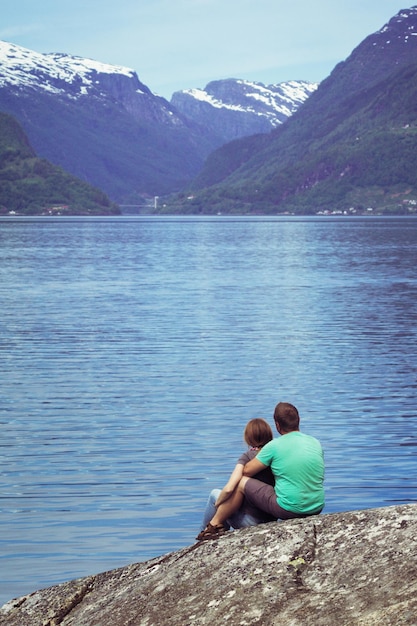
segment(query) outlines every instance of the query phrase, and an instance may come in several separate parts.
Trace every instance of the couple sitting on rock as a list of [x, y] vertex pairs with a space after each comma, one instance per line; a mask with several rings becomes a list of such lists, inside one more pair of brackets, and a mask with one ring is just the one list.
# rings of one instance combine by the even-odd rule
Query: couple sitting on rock
[[211, 492], [206, 508], [203, 520], [203, 527], [196, 540], [216, 539], [232, 527], [236, 529], [272, 521], [303, 517], [318, 514], [322, 511], [324, 504], [324, 464], [323, 453], [320, 442], [316, 439], [299, 431], [300, 418], [296, 407], [288, 403], [281, 402], [275, 407], [274, 420], [280, 437], [273, 439], [272, 431], [268, 423], [261, 418], [251, 419], [245, 427], [244, 438], [250, 449], [240, 457], [227, 483], [221, 491], [216, 489]]

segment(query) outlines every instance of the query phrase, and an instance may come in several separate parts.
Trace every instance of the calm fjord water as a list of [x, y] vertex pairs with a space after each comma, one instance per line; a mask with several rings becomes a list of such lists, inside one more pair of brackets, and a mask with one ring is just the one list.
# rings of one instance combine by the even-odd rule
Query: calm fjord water
[[326, 456], [326, 512], [417, 502], [417, 218], [165, 218], [123, 217], [119, 218], [4, 218], [0, 220], [1, 367], [0, 440], [0, 602], [47, 585], [146, 559], [193, 543], [209, 489], [223, 484], [243, 448], [242, 431], [247, 420], [260, 415], [271, 421], [275, 402], [286, 399], [299, 407], [303, 430], [321, 439]]

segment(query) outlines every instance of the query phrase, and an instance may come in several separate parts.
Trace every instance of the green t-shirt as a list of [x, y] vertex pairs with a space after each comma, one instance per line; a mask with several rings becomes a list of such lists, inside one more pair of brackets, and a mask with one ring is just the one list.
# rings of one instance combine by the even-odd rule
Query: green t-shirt
[[270, 466], [275, 478], [275, 490], [278, 504], [286, 510], [297, 513], [312, 514], [320, 512], [324, 505], [324, 462], [323, 453], [320, 442], [315, 438], [298, 431], [293, 431], [273, 440], [265, 445], [258, 454], [256, 458], [266, 466]]

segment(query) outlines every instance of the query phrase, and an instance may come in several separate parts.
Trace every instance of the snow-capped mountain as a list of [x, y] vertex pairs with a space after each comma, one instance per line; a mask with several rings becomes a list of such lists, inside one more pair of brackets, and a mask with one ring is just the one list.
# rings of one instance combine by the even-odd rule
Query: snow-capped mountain
[[177, 112], [168, 101], [155, 95], [139, 79], [135, 70], [63, 54], [42, 54], [5, 42], [0, 42], [0, 111], [11, 114], [21, 124], [37, 154], [62, 167], [69, 172], [103, 190], [115, 201], [128, 202], [146, 194], [161, 194], [180, 188], [198, 172], [208, 154], [217, 144], [208, 133]]
[[[85, 95], [89, 92], [97, 89], [98, 81], [93, 79], [94, 75], [107, 74], [119, 74], [130, 78], [134, 78], [135, 72], [128, 68], [110, 65], [87, 59], [58, 53], [44, 54], [38, 53], [22, 47], [5, 42], [0, 41], [0, 55], [2, 67], [2, 72], [0, 78], [0, 85], [10, 84], [11, 85], [32, 87], [58, 94], [66, 94], [63, 84], [74, 84], [74, 94]], [[148, 89], [142, 85], [139, 90], [149, 94]]]
[[292, 81], [271, 85], [237, 79], [227, 79], [210, 82], [204, 89], [191, 89], [175, 92], [171, 99], [171, 103], [177, 110], [197, 123], [209, 128], [224, 141], [258, 133], [265, 133], [281, 124], [296, 111], [299, 107], [317, 88], [317, 84], [304, 81]]
[[58, 53], [42, 54], [8, 43], [0, 41], [0, 88], [8, 87], [11, 91], [18, 90], [21, 95], [37, 92], [55, 96], [74, 101], [92, 97], [98, 99], [116, 101], [133, 115], [153, 119], [161, 122], [179, 124], [183, 123], [177, 116], [167, 101], [154, 95], [148, 87], [140, 82], [136, 72], [132, 69], [121, 66], [105, 64], [94, 60]]
[[198, 173], [210, 152], [230, 139], [270, 130], [289, 116], [317, 86], [296, 82], [267, 87], [263, 85], [239, 80], [213, 82], [204, 90], [192, 90], [176, 95], [171, 103], [155, 94], [139, 80], [137, 73], [132, 69], [59, 53], [42, 54], [7, 42], [0, 42], [0, 111], [13, 115], [22, 126], [37, 154], [62, 167], [72, 174], [102, 189], [115, 201], [130, 202], [144, 195], [159, 195], [180, 189]]

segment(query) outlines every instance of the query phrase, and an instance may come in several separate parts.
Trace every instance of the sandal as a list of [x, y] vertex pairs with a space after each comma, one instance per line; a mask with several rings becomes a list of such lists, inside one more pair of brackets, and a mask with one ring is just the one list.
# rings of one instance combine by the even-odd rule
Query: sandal
[[204, 530], [200, 532], [196, 538], [198, 541], [216, 539], [227, 532], [227, 530], [223, 524], [213, 525], [209, 523]]

